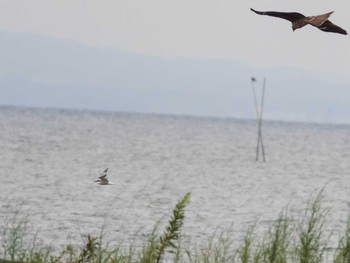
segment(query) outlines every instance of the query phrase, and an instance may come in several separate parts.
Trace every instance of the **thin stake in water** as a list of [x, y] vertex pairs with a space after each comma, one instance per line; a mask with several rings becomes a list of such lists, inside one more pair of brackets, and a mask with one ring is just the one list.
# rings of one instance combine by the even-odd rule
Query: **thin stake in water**
[[258, 129], [258, 137], [256, 151], [256, 161], [258, 161], [259, 157], [259, 151], [261, 146], [262, 155], [264, 163], [266, 161], [265, 156], [264, 143], [263, 145], [262, 128], [263, 112], [265, 93], [265, 88], [266, 80], [264, 77], [263, 85], [261, 101], [260, 106], [260, 111], [259, 109], [258, 100], [257, 102], [257, 97], [254, 84], [256, 81], [257, 80], [253, 77], [251, 78], [253, 94], [256, 112], [257, 117]]

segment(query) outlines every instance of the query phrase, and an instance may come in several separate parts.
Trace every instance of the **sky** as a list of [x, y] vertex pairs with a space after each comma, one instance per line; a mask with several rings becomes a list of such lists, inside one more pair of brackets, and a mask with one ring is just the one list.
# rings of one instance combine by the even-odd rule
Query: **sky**
[[325, 78], [350, 85], [349, 73], [350, 67], [350, 36], [323, 32], [311, 26], [306, 27], [293, 32], [289, 21], [271, 17], [257, 15], [250, 11], [250, 7], [263, 11], [296, 11], [309, 16], [334, 11], [329, 20], [350, 32], [350, 2], [342, 0], [327, 1], [313, 0], [296, 0], [292, 1], [274, 0], [247, 0], [243, 1], [227, 0], [141, 0], [109, 1], [83, 0], [79, 1], [63, 0], [56, 1], [36, 0], [26, 1], [0, 0], [0, 32], [30, 33], [72, 41], [93, 47], [123, 50], [143, 55], [149, 55], [172, 60], [187, 58], [200, 60], [219, 59], [237, 61], [262, 69], [269, 68], [288, 67], [321, 73]]
[[56, 1], [33, 1], [1, 0], [0, 5], [0, 29], [8, 31], [30, 32], [78, 41], [84, 44], [101, 47], [114, 47], [141, 53], [167, 57], [220, 58], [238, 60], [261, 67], [273, 67], [283, 65], [310, 69], [331, 71], [332, 74], [347, 75], [350, 67], [348, 62], [350, 57], [349, 38], [343, 35], [324, 33], [310, 26], [293, 32], [290, 22], [281, 19], [256, 15], [249, 10], [250, 6], [259, 10], [297, 11], [307, 15], [319, 14], [331, 11], [335, 11], [330, 20], [346, 29], [350, 30], [350, 2], [342, 0], [326, 1], [313, 0], [279, 1], [264, 0], [254, 1], [215, 0], [179, 0], [175, 1], [161, 0], [89, 1], [91, 0], [73, 1], [62, 0]]

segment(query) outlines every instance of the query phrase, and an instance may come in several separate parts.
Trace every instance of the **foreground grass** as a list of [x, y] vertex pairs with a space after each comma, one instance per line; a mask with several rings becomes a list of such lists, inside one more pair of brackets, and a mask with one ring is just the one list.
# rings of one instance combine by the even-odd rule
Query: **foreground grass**
[[98, 263], [154, 263], [158, 262], [219, 263], [231, 262], [248, 263], [316, 263], [321, 262], [350, 263], [350, 221], [349, 219], [343, 235], [339, 240], [337, 248], [330, 254], [327, 249], [327, 242], [330, 236], [325, 236], [324, 224], [327, 216], [327, 210], [321, 208], [322, 198], [322, 192], [309, 202], [305, 212], [305, 216], [298, 221], [288, 217], [287, 213], [282, 213], [261, 238], [257, 238], [254, 232], [254, 227], [250, 227], [246, 233], [240, 245], [234, 245], [233, 240], [228, 232], [217, 233], [210, 239], [195, 247], [187, 242], [182, 241], [181, 229], [184, 223], [186, 206], [190, 203], [190, 192], [181, 198], [176, 205], [164, 231], [158, 231], [156, 226], [140, 248], [132, 245], [124, 246], [111, 246], [103, 243], [103, 238], [87, 235], [83, 245], [79, 248], [69, 244], [61, 251], [57, 251], [48, 246], [40, 245], [36, 241], [36, 237], [28, 244], [24, 240], [24, 235], [28, 222], [27, 218], [20, 217], [19, 212], [4, 221], [4, 225], [0, 228], [1, 248], [0, 263], [18, 262], [29, 263], [57, 262], [61, 263], [81, 263], [85, 262]]

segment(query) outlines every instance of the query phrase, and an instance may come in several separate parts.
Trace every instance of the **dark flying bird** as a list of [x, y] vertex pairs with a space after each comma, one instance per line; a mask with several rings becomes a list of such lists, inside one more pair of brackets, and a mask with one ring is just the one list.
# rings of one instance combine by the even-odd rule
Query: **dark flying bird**
[[302, 14], [295, 12], [287, 12], [265, 11], [257, 11], [251, 8], [251, 10], [257, 14], [262, 15], [266, 15], [280, 18], [285, 19], [291, 22], [293, 31], [297, 29], [301, 28], [309, 24], [316, 27], [321, 30], [327, 32], [339, 33], [340, 34], [347, 35], [346, 31], [340, 27], [334, 24], [328, 20], [329, 16], [334, 12], [330, 12], [325, 14], [314, 16], [305, 16]]

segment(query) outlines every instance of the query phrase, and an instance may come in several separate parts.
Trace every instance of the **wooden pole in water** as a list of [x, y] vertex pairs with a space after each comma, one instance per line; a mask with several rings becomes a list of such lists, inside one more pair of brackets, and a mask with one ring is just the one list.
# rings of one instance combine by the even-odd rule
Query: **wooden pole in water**
[[256, 111], [258, 127], [258, 137], [256, 151], [256, 161], [258, 161], [259, 157], [259, 150], [261, 145], [263, 159], [264, 163], [266, 161], [265, 157], [265, 153], [262, 135], [262, 125], [263, 111], [265, 92], [265, 83], [266, 81], [264, 77], [262, 96], [261, 100], [260, 111], [258, 104], [254, 84], [256, 81], [256, 80], [253, 76], [251, 79], [252, 83], [252, 87], [254, 100]]
[[256, 111], [257, 119], [259, 119], [259, 112], [257, 100], [256, 95], [254, 83], [256, 82], [256, 80], [253, 76], [251, 79], [252, 83], [252, 87], [254, 99], [255, 107]]
[[263, 157], [263, 161], [266, 162], [265, 156], [265, 152], [264, 147], [262, 135], [262, 128], [263, 112], [264, 104], [265, 92], [265, 88], [266, 80], [264, 77], [263, 86], [261, 102], [260, 116], [259, 121], [259, 134], [261, 145], [262, 153]]
[[[258, 123], [258, 128], [259, 126], [259, 121], [260, 117], [258, 103], [257, 101], [255, 88], [254, 84], [256, 81], [257, 80], [253, 77], [251, 78], [252, 84], [252, 88], [254, 101], [256, 112], [257, 119]], [[258, 161], [259, 155], [260, 136], [259, 129], [258, 131], [258, 138], [256, 150], [256, 161]]]

